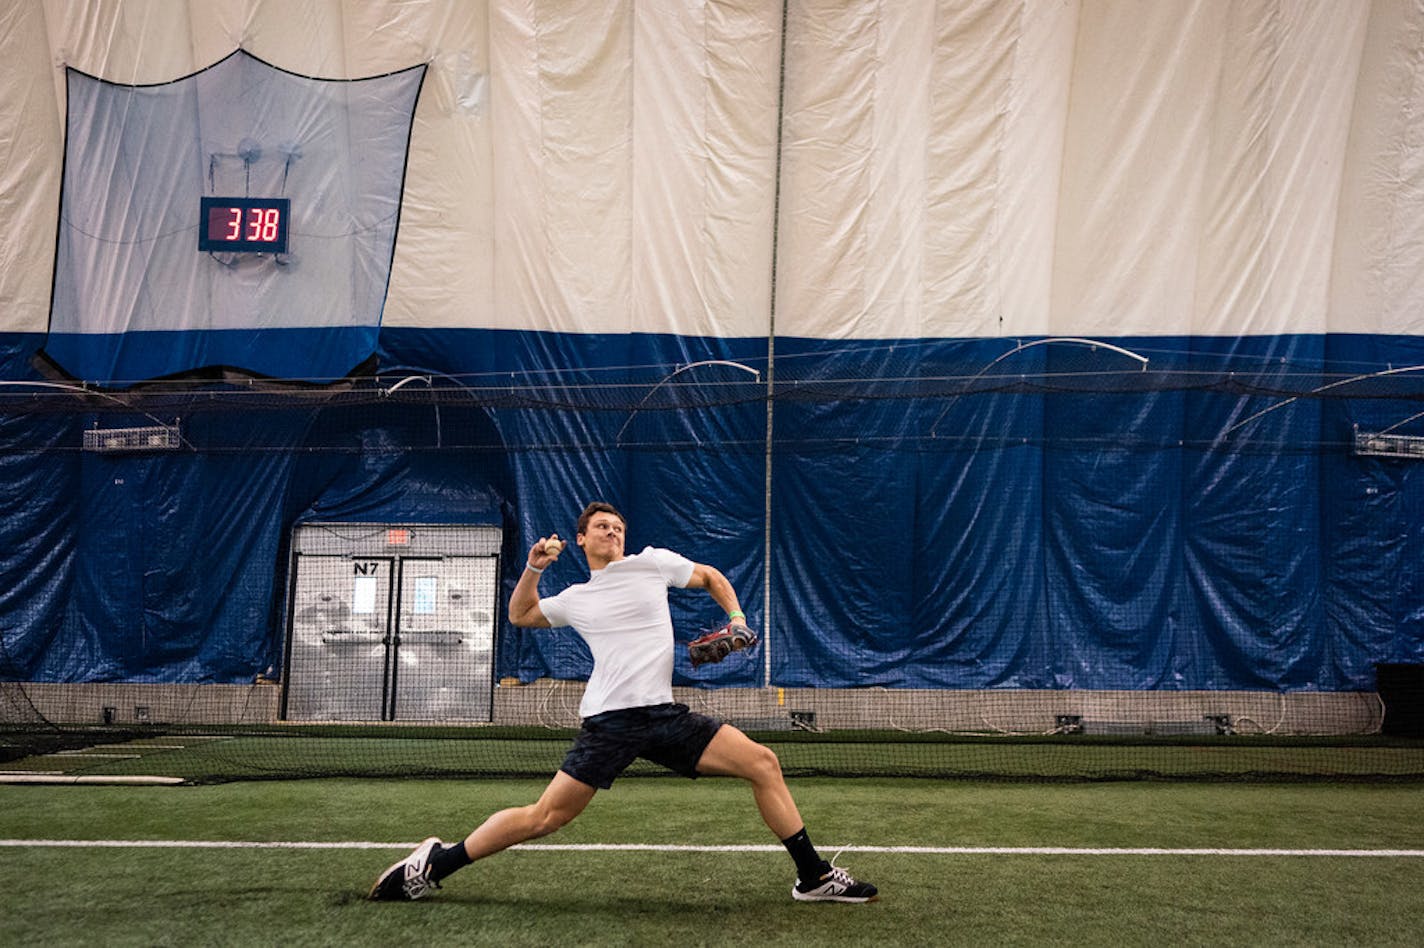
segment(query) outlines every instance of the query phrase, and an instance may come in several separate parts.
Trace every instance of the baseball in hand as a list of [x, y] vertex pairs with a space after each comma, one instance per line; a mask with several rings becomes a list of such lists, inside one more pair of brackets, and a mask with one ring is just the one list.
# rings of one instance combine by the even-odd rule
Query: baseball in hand
[[564, 548], [564, 542], [556, 538], [550, 538], [545, 541], [543, 545], [543, 549], [546, 555], [553, 556], [558, 554]]

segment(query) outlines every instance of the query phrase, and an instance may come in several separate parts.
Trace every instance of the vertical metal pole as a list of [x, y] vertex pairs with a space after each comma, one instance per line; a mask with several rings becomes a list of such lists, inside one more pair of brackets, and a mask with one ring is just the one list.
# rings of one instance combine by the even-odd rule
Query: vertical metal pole
[[780, 206], [788, 12], [789, 0], [783, 0], [782, 7], [774, 176], [770, 287], [767, 342], [764, 513], [764, 560], [763, 581], [764, 633], [763, 638], [764, 686], [770, 687], [772, 678], [773, 627], [771, 593], [772, 547], [772, 495], [776, 319]]
[[386, 620], [387, 638], [385, 684], [386, 692], [383, 697], [382, 720], [391, 721], [396, 720], [399, 656], [400, 643], [403, 560], [398, 554], [387, 560], [390, 570], [387, 586], [387, 616]]

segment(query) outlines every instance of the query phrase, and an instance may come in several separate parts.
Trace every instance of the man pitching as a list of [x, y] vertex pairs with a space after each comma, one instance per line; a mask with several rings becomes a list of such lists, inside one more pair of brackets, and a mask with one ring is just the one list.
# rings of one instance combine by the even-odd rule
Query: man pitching
[[749, 782], [762, 818], [786, 847], [798, 870], [791, 896], [802, 901], [868, 902], [877, 898], [877, 889], [823, 860], [811, 843], [773, 752], [736, 729], [673, 702], [674, 635], [667, 596], [668, 587], [704, 589], [731, 620], [720, 653], [755, 642], [731, 584], [720, 571], [666, 549], [649, 547], [631, 557], [624, 554], [626, 520], [611, 504], [589, 503], [578, 519], [575, 539], [590, 566], [590, 579], [542, 600], [537, 589], [542, 572], [561, 555], [563, 545], [556, 535], [535, 542], [509, 603], [509, 620], [517, 626], [540, 628], [572, 626], [589, 646], [595, 663], [579, 708], [583, 724], [559, 771], [535, 804], [495, 812], [461, 842], [446, 846], [433, 836], [379, 876], [369, 894], [374, 900], [414, 900], [426, 896], [445, 877], [471, 863], [522, 842], [547, 835], [570, 822], [638, 756], [687, 776], [727, 775]]

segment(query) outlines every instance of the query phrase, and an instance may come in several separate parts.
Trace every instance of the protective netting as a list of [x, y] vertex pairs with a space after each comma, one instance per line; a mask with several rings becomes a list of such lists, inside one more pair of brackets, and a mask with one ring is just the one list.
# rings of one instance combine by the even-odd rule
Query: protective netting
[[[1196, 780], [1417, 780], [1424, 776], [1424, 750], [1418, 737], [1380, 734], [1382, 706], [1376, 695], [1314, 696], [1299, 702], [1289, 695], [1225, 694], [1183, 696], [1014, 693], [960, 695], [835, 692], [789, 695], [677, 692], [690, 706], [740, 727], [775, 750], [786, 773], [793, 775], [892, 776], [1026, 780], [1108, 780], [1154, 778]], [[469, 776], [547, 777], [559, 768], [576, 728], [577, 683], [545, 681], [499, 688], [493, 723], [308, 724], [279, 721], [280, 685], [243, 686], [26, 686], [52, 714], [122, 717], [112, 725], [5, 725], [0, 734], [6, 776], [61, 779], [145, 776], [175, 777], [195, 782], [347, 775], [390, 777]], [[666, 772], [641, 760], [628, 772], [632, 777]]]
[[[772, 742], [788, 772], [1084, 779], [1137, 777], [1390, 779], [1424, 777], [1416, 685], [1386, 689], [1377, 669], [1413, 670], [1424, 653], [1419, 572], [1424, 365], [1370, 361], [1367, 346], [1331, 353], [1320, 339], [1173, 348], [1162, 341], [1057, 339], [897, 344], [777, 340], [775, 360], [733, 346], [683, 361], [472, 373], [396, 368], [319, 387], [247, 378], [169, 380], [115, 389], [36, 380], [0, 386], [0, 466], [11, 485], [1, 704], [5, 771], [53, 776], [158, 774], [200, 780], [327, 774], [547, 774], [557, 767], [576, 721], [588, 654], [570, 631], [517, 631], [502, 615], [528, 541], [568, 522], [585, 499], [613, 496], [643, 539], [724, 567], [765, 639], [755, 651], [694, 672], [679, 655], [677, 698]], [[673, 618], [684, 641], [707, 623], [707, 602], [676, 594]], [[579, 581], [577, 560], [547, 582]]]
[[[104, 381], [164, 376], [208, 366], [239, 366], [244, 370], [301, 379], [344, 373], [370, 358], [383, 312], [400, 216], [410, 136], [426, 65], [352, 81], [333, 81], [295, 74], [240, 49], [191, 75], [152, 85], [125, 85], [66, 68], [63, 179], [45, 357], [73, 376]], [[264, 211], [262, 227], [252, 213], [254, 199]], [[202, 201], [220, 209], [212, 217]]]
[[[304, 384], [222, 372], [109, 387], [66, 381], [6, 381], [0, 395], [6, 420], [49, 414], [78, 418], [135, 414], [137, 424], [242, 411], [289, 413], [370, 405], [567, 413], [591, 417], [589, 434], [614, 434], [612, 446], [645, 449], [679, 448], [656, 425], [655, 416], [783, 405], [805, 405], [843, 412], [898, 401], [905, 423], [889, 431], [845, 431], [830, 425], [779, 433], [774, 445], [833, 445], [855, 440], [931, 450], [968, 444], [979, 449], [1023, 440], [1019, 431], [993, 431], [984, 417], [1037, 403], [1071, 413], [1080, 405], [1148, 411], [1161, 407], [1146, 396], [1175, 396], [1196, 401], [1188, 441], [1141, 429], [1105, 432], [1042, 429], [1032, 441], [1083, 447], [1186, 447], [1224, 451], [1288, 448], [1313, 451], [1350, 445], [1350, 440], [1325, 430], [1315, 413], [1338, 406], [1381, 431], [1424, 432], [1424, 365], [1303, 356], [1280, 344], [1255, 352], [1162, 349], [1130, 340], [1132, 346], [1068, 337], [950, 343], [842, 343], [780, 340], [774, 361], [764, 355], [644, 365], [451, 373], [417, 369], [393, 370], [321, 384]], [[442, 427], [438, 419], [424, 427], [437, 447], [488, 446], [457, 426]], [[282, 440], [264, 444], [260, 432], [232, 431], [241, 441], [188, 444], [193, 450], [286, 448]], [[503, 450], [580, 449], [583, 444], [509, 438], [516, 429], [502, 426]], [[739, 443], [765, 447], [765, 422], [740, 432]], [[1319, 430], [1302, 439], [1302, 415]], [[46, 450], [81, 447], [41, 442]]]

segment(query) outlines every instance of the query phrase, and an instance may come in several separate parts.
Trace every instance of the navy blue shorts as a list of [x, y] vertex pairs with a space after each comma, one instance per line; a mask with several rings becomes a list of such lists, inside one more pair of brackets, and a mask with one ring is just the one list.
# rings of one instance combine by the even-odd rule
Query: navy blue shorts
[[711, 717], [692, 712], [684, 704], [664, 704], [604, 712], [584, 719], [581, 729], [560, 770], [586, 784], [603, 789], [610, 788], [615, 778], [637, 758], [641, 757], [692, 778], [697, 778], [696, 764], [722, 724]]

